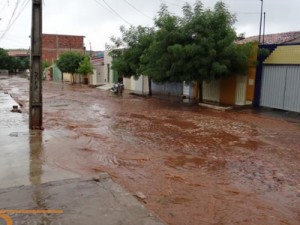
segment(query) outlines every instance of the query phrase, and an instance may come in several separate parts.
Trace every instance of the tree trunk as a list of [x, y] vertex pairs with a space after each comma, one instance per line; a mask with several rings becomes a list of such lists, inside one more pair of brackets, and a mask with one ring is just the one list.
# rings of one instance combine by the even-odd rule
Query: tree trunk
[[149, 92], [149, 96], [152, 96], [152, 82], [151, 77], [150, 79], [148, 75], [148, 84]]

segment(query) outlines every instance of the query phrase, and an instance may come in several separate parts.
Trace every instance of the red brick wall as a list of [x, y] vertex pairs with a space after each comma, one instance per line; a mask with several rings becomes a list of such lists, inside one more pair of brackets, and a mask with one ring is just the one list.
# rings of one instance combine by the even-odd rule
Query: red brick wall
[[51, 62], [56, 60], [59, 55], [64, 52], [69, 51], [84, 52], [84, 36], [61, 35], [60, 35], [44, 34], [42, 36], [42, 60]]

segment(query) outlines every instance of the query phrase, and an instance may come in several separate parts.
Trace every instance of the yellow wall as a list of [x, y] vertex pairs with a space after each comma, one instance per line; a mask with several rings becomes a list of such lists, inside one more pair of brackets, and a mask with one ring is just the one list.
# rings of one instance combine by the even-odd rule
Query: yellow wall
[[253, 43], [253, 52], [250, 58], [249, 57], [247, 75], [233, 75], [226, 79], [214, 81], [209, 83], [204, 82], [203, 89], [203, 100], [216, 101], [222, 103], [220, 104], [239, 105], [243, 105], [251, 103], [253, 101], [254, 95], [255, 83], [256, 71], [257, 51], [258, 47], [257, 43]]
[[233, 75], [226, 79], [221, 80], [220, 97], [220, 103], [233, 105], [235, 104], [236, 90], [237, 79], [235, 75]]
[[300, 45], [290, 45], [288, 46], [278, 46], [268, 57], [264, 62], [264, 64], [298, 64], [299, 66], [300, 62]]
[[71, 82], [71, 74], [69, 73], [63, 73], [63, 80], [69, 82]]

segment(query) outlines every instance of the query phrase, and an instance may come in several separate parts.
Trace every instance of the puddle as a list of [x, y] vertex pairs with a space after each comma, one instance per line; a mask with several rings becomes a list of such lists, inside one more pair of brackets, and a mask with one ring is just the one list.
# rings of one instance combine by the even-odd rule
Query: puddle
[[0, 189], [15, 186], [37, 184], [67, 178], [73, 178], [78, 176], [72, 173], [49, 167], [42, 159], [42, 155], [44, 154], [45, 148], [44, 144], [46, 132], [36, 131], [29, 131], [27, 122], [21, 114], [15, 114], [10, 112], [10, 108], [17, 103], [8, 95], [0, 94], [0, 98], [2, 103], [0, 106], [0, 171]]

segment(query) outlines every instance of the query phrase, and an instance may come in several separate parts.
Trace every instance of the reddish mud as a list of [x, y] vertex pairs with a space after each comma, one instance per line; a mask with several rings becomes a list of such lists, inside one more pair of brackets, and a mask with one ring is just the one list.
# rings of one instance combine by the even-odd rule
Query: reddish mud
[[[140, 192], [147, 197], [141, 199], [147, 208], [153, 211], [168, 224], [177, 225], [235, 225], [300, 225], [300, 128], [299, 124], [246, 111], [234, 112], [219, 112], [194, 106], [190, 107], [182, 104], [150, 98], [135, 97], [127, 94], [116, 96], [107, 91], [89, 88], [83, 85], [73, 85], [50, 82], [44, 82], [44, 151], [41, 159], [48, 165], [79, 173], [84, 176], [94, 175], [105, 170], [119, 183], [133, 193]], [[20, 78], [14, 78], [2, 82], [2, 89], [6, 90], [24, 106], [23, 111], [28, 110], [28, 81]]]

